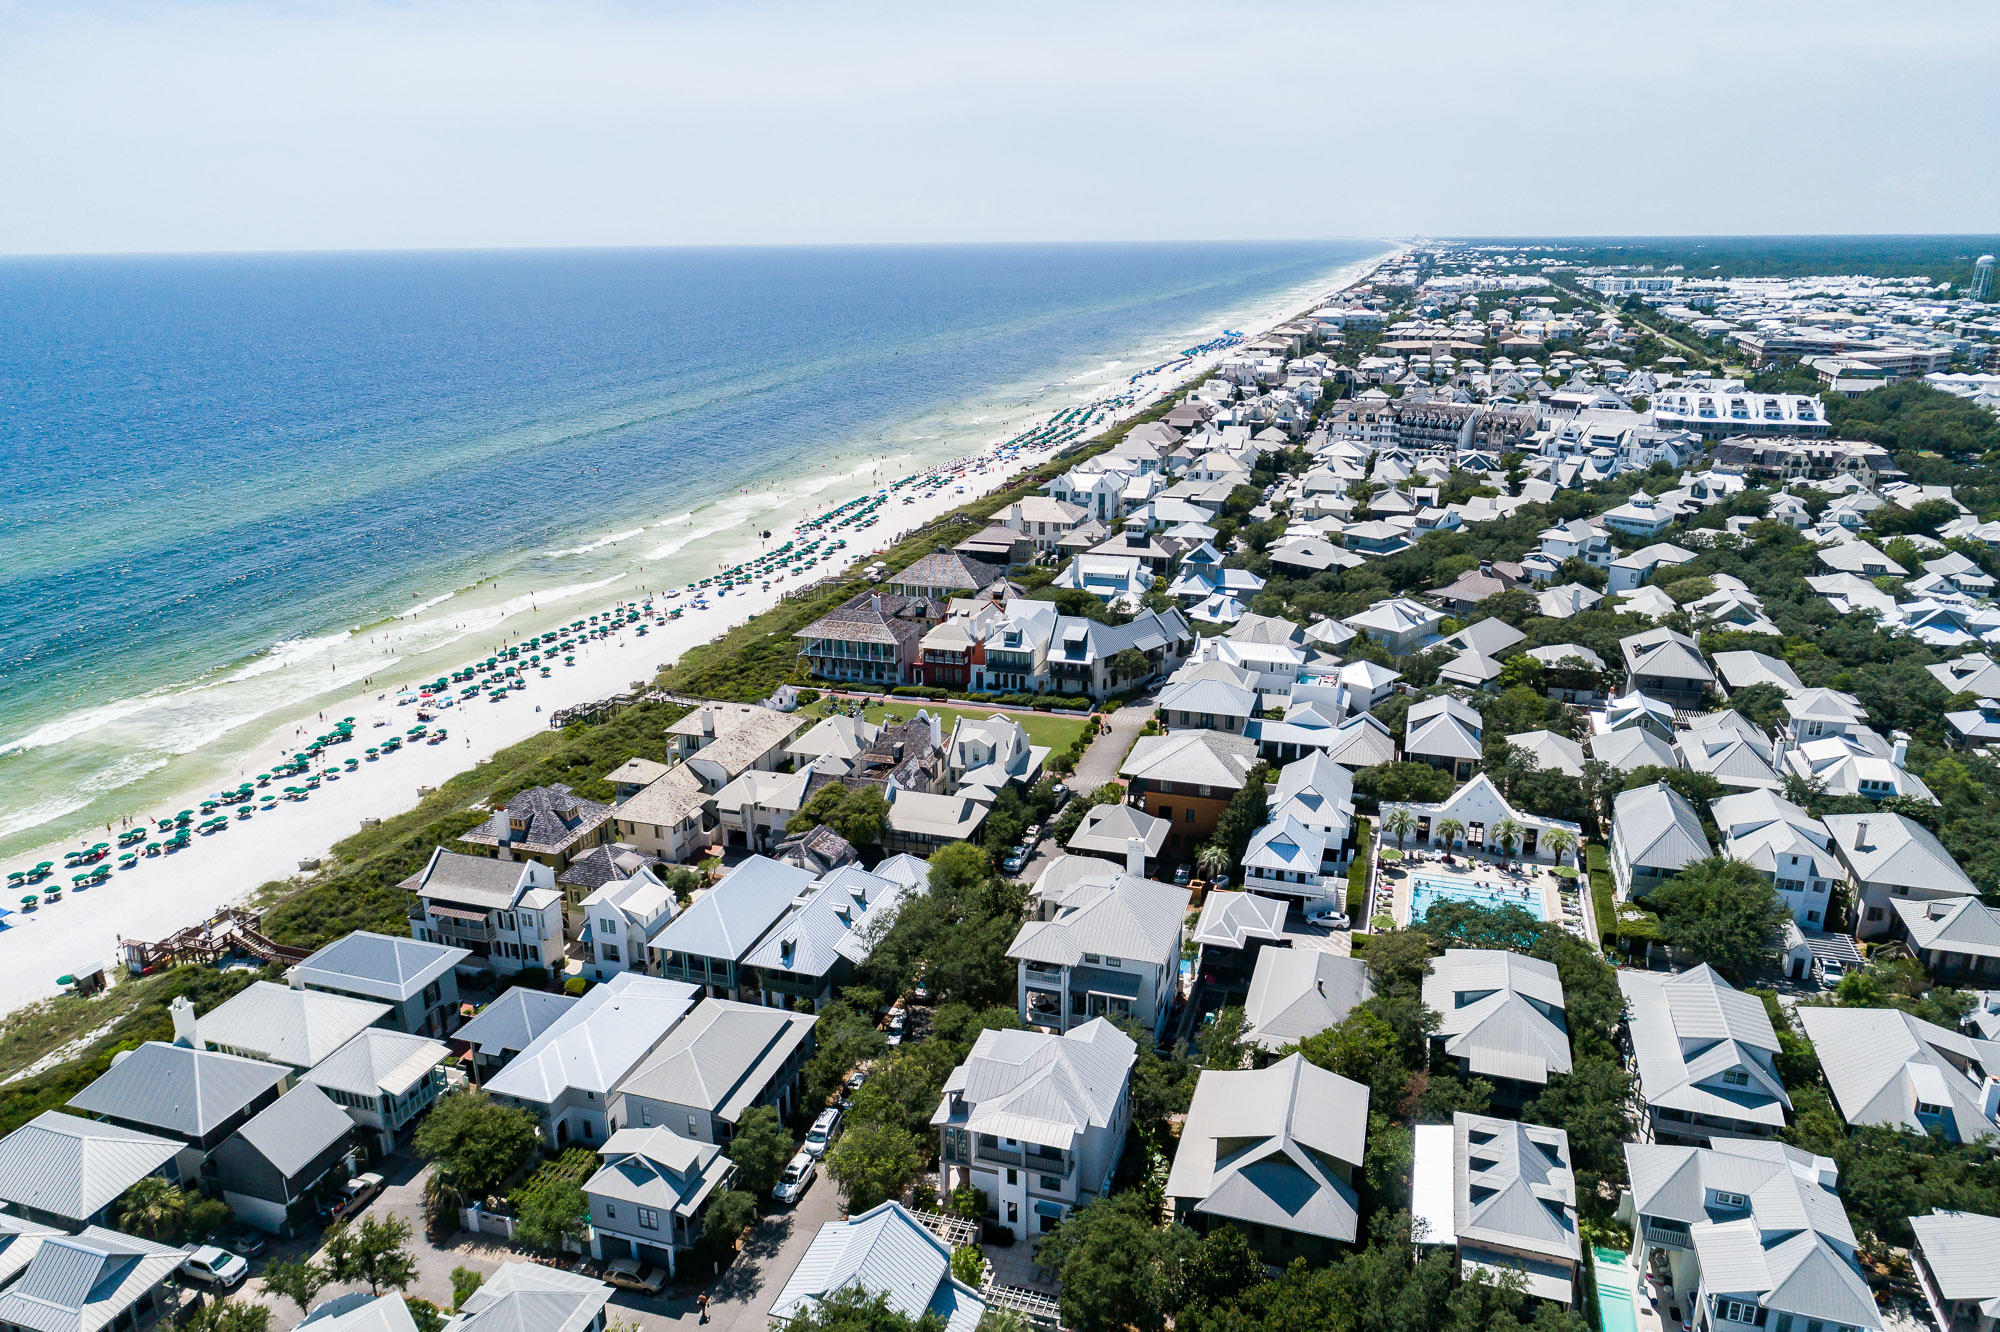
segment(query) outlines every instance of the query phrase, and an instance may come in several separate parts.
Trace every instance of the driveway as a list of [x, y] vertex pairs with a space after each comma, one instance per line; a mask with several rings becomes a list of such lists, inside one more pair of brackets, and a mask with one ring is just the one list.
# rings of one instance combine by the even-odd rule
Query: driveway
[[1118, 770], [1144, 727], [1155, 715], [1156, 706], [1151, 700], [1122, 707], [1109, 715], [1107, 729], [1096, 737], [1081, 758], [1069, 784], [1077, 793], [1086, 794], [1105, 784], [1118, 780]]
[[[609, 1318], [648, 1330], [698, 1327], [695, 1296], [704, 1288], [710, 1296], [709, 1327], [718, 1332], [767, 1332], [767, 1311], [821, 1226], [841, 1216], [839, 1188], [822, 1172], [798, 1207], [768, 1213], [748, 1235], [742, 1253], [717, 1277], [654, 1298], [621, 1291], [612, 1298]], [[428, 1168], [407, 1160], [398, 1162], [385, 1189], [364, 1215], [401, 1217], [411, 1225], [410, 1249], [419, 1274], [405, 1294], [425, 1298], [448, 1312], [452, 1306], [451, 1270], [462, 1266], [489, 1275], [507, 1261], [534, 1261], [527, 1253], [498, 1238], [459, 1232], [438, 1246], [424, 1236], [421, 1199]], [[251, 1278], [236, 1298], [269, 1305], [281, 1321], [297, 1319], [296, 1306], [263, 1291], [260, 1279]], [[318, 1295], [321, 1301], [360, 1287], [330, 1286]]]

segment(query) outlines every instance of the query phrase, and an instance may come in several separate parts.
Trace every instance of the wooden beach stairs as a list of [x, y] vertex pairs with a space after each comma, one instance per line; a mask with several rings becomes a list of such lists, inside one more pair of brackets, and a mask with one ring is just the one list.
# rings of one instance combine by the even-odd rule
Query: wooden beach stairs
[[182, 929], [164, 940], [153, 942], [118, 938], [118, 957], [133, 974], [143, 975], [162, 968], [191, 963], [210, 966], [232, 955], [247, 955], [267, 965], [287, 965], [305, 959], [310, 950], [277, 944], [259, 931], [261, 916], [239, 908], [225, 908], [205, 922]]

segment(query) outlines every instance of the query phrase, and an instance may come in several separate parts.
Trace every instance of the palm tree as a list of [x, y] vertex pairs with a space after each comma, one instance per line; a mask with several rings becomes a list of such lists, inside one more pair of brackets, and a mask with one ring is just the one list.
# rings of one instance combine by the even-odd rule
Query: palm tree
[[1515, 846], [1522, 840], [1524, 830], [1520, 824], [1511, 817], [1504, 817], [1495, 825], [1494, 836], [1504, 855], [1512, 855]]
[[1415, 830], [1416, 818], [1405, 806], [1397, 806], [1384, 815], [1382, 821], [1383, 830], [1397, 838], [1399, 849], [1406, 849], [1407, 836]]
[[126, 1192], [119, 1206], [119, 1228], [128, 1233], [145, 1239], [158, 1239], [178, 1234], [185, 1221], [187, 1210], [186, 1195], [178, 1186], [160, 1176], [150, 1176], [137, 1182]]
[[1455, 818], [1446, 818], [1437, 823], [1434, 830], [1434, 839], [1441, 840], [1447, 849], [1454, 847], [1462, 837], [1466, 830], [1466, 824]]
[[1546, 846], [1559, 865], [1565, 855], [1575, 850], [1577, 846], [1577, 837], [1565, 829], [1557, 828], [1548, 831], [1540, 839], [1542, 845]]
[[1195, 864], [1202, 877], [1212, 881], [1227, 874], [1231, 865], [1231, 857], [1228, 848], [1210, 841], [1199, 848], [1195, 856]]

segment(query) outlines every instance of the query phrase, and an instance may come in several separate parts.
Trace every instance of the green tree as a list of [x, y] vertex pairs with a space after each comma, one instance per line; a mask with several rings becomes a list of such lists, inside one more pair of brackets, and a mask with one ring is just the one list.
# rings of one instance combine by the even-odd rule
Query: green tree
[[841, 1185], [851, 1213], [863, 1212], [885, 1201], [901, 1198], [912, 1186], [923, 1167], [923, 1144], [907, 1130], [894, 1124], [864, 1123], [851, 1126], [827, 1154], [826, 1167], [829, 1175]]
[[1759, 683], [1737, 690], [1729, 696], [1728, 707], [1762, 729], [1773, 731], [1785, 725], [1789, 719], [1785, 706], [1789, 696], [1777, 684]]
[[429, 1163], [439, 1181], [462, 1199], [475, 1199], [494, 1192], [529, 1161], [540, 1144], [540, 1128], [534, 1116], [526, 1110], [505, 1105], [476, 1090], [459, 1090], [439, 1099], [417, 1129], [412, 1143], [418, 1156]]
[[170, 1239], [179, 1236], [185, 1225], [188, 1213], [187, 1195], [180, 1187], [160, 1176], [148, 1176], [134, 1184], [121, 1198], [117, 1210], [119, 1228], [127, 1233], [143, 1238], [158, 1240]]
[[418, 1297], [404, 1296], [404, 1304], [418, 1332], [442, 1332], [447, 1322], [445, 1315], [434, 1303]]
[[405, 1290], [418, 1276], [416, 1263], [405, 1247], [412, 1233], [408, 1222], [397, 1216], [366, 1216], [357, 1224], [339, 1224], [326, 1231], [323, 1248], [325, 1270], [333, 1282], [368, 1285], [372, 1294], [380, 1295], [382, 1288]]
[[950, 1263], [953, 1277], [977, 1290], [982, 1284], [985, 1270], [985, 1257], [977, 1245], [968, 1243], [953, 1250]]
[[885, 1294], [870, 1294], [850, 1284], [817, 1300], [809, 1301], [780, 1325], [781, 1332], [946, 1332], [944, 1317], [934, 1310], [926, 1309], [914, 1320], [891, 1306]]
[[1406, 849], [1408, 836], [1416, 829], [1416, 818], [1407, 807], [1398, 806], [1389, 810], [1382, 818], [1382, 827], [1384, 831], [1396, 837], [1399, 849]]
[[731, 1188], [714, 1197], [706, 1209], [702, 1220], [705, 1237], [722, 1242], [731, 1241], [756, 1220], [757, 1212], [756, 1198], [745, 1190]]
[[286, 1299], [298, 1306], [302, 1318], [308, 1312], [321, 1289], [327, 1284], [330, 1278], [325, 1269], [308, 1259], [274, 1260], [267, 1264], [262, 1278], [265, 1289]]
[[480, 1288], [484, 1280], [484, 1275], [478, 1271], [464, 1266], [455, 1266], [450, 1274], [453, 1291], [454, 1309], [462, 1309], [467, 1299]]
[[759, 1105], [744, 1111], [730, 1140], [728, 1154], [737, 1167], [737, 1185], [755, 1198], [766, 1198], [778, 1181], [794, 1150], [793, 1141], [774, 1107]]
[[562, 1254], [565, 1244], [580, 1244], [586, 1236], [589, 1204], [581, 1188], [575, 1181], [566, 1180], [517, 1191], [512, 1200], [517, 1210], [515, 1238], [529, 1247], [551, 1254]]
[[1205, 1022], [1196, 1036], [1196, 1044], [1204, 1067], [1219, 1070], [1237, 1069], [1241, 1067], [1245, 1051], [1244, 1036], [1246, 1021], [1245, 1010], [1239, 1005], [1230, 1005], [1216, 1012], [1212, 1021]]
[[212, 1302], [198, 1309], [190, 1320], [181, 1325], [182, 1332], [269, 1332], [271, 1312], [267, 1307], [253, 1304], [232, 1302]]
[[1337, 1024], [1300, 1042], [1296, 1049], [1309, 1062], [1370, 1088], [1370, 1104], [1378, 1109], [1395, 1105], [1400, 1099], [1410, 1072], [1394, 1027], [1380, 1013], [1365, 1004], [1354, 1009]]
[[1648, 902], [1659, 912], [1665, 942], [1691, 961], [1708, 964], [1734, 980], [1746, 976], [1767, 958], [1790, 915], [1772, 886], [1751, 866], [1719, 855], [1692, 863], [1648, 894]]
[[1434, 826], [1434, 840], [1441, 842], [1447, 849], [1458, 846], [1466, 831], [1466, 826], [1461, 820], [1454, 818], [1446, 818], [1438, 821]]
[[835, 782], [823, 787], [811, 797], [787, 823], [787, 832], [800, 833], [824, 824], [856, 847], [878, 846], [887, 826], [888, 804], [881, 791], [873, 786], [854, 788]]
[[1563, 858], [1576, 850], [1578, 843], [1576, 835], [1563, 828], [1552, 828], [1543, 833], [1539, 840], [1541, 845], [1548, 849], [1559, 865]]
[[1552, 1075], [1547, 1086], [1523, 1111], [1523, 1120], [1564, 1129], [1570, 1141], [1579, 1195], [1594, 1194], [1602, 1181], [1621, 1179], [1623, 1169], [1622, 1146], [1632, 1132], [1630, 1107], [1632, 1094], [1631, 1077], [1615, 1057], [1593, 1055], [1575, 1057], [1570, 1073]]
[[1120, 1193], [1090, 1201], [1074, 1212], [1036, 1245], [1036, 1262], [1057, 1272], [1061, 1283], [1060, 1299], [1063, 1324], [1074, 1332], [1106, 1332], [1130, 1327], [1142, 1332], [1161, 1332], [1166, 1314], [1162, 1276], [1157, 1263], [1161, 1235], [1144, 1212], [1145, 1201], [1134, 1193]]
[[1218, 879], [1230, 872], [1232, 864], [1229, 848], [1214, 841], [1210, 841], [1203, 844], [1197, 851], [1194, 858], [1195, 869], [1202, 878], [1212, 880]]
[[1213, 839], [1216, 844], [1227, 849], [1232, 870], [1239, 865], [1252, 837], [1268, 820], [1267, 766], [1260, 762], [1249, 773], [1244, 784], [1233, 796], [1218, 818]]

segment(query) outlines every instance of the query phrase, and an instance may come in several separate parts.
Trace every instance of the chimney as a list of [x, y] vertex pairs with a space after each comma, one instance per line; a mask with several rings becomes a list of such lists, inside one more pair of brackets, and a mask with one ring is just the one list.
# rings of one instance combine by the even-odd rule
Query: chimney
[[701, 710], [701, 725], [703, 736], [711, 740], [715, 737], [716, 729], [713, 706], [704, 706]]
[[1144, 877], [1146, 868], [1146, 850], [1144, 838], [1130, 836], [1127, 840], [1126, 857], [1126, 869], [1129, 874], [1138, 877]]
[[2000, 1112], [2000, 1080], [1988, 1075], [1983, 1082], [1980, 1095], [1981, 1114], [1990, 1121], [1995, 1119]]
[[1872, 844], [1869, 839], [1869, 821], [1864, 819], [1856, 824], [1855, 835], [1855, 845], [1857, 850], [1867, 850], [1872, 849]]
[[1899, 769], [1905, 766], [1910, 738], [1907, 732], [1899, 730], [1892, 733], [1893, 748], [1891, 758], [1893, 764]]
[[194, 1006], [185, 996], [177, 996], [170, 1005], [174, 1034], [174, 1044], [196, 1049], [201, 1048], [196, 1032], [196, 1016]]

